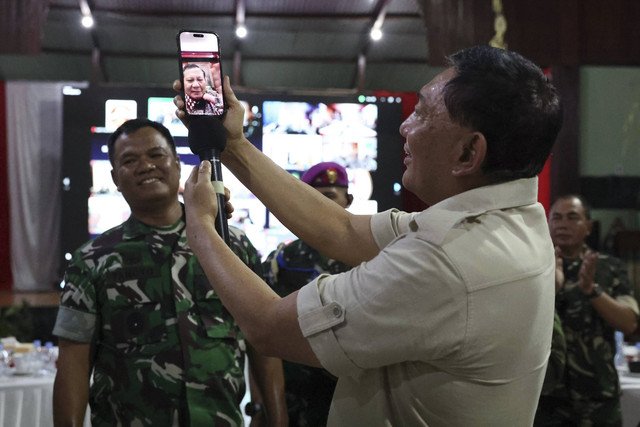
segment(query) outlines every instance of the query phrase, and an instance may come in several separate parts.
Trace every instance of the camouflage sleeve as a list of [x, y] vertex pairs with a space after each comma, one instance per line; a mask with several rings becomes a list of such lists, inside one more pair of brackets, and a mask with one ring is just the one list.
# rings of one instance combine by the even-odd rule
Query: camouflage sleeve
[[53, 334], [59, 337], [82, 342], [90, 342], [94, 334], [97, 316], [96, 311], [96, 296], [95, 289], [92, 279], [93, 275], [89, 266], [84, 259], [84, 251], [86, 246], [77, 250], [74, 254], [65, 272], [64, 279], [65, 284], [61, 294], [60, 305], [54, 329]]
[[256, 249], [243, 231], [235, 227], [230, 226], [229, 228], [230, 246], [231, 250], [255, 273], [263, 279], [264, 275], [262, 265], [260, 261], [260, 256]]
[[634, 297], [626, 267], [623, 261], [617, 258], [608, 256], [604, 256], [598, 260], [599, 267], [597, 272], [596, 280], [599, 284], [603, 285], [610, 291], [610, 295], [618, 301], [632, 309], [637, 315], [639, 311], [637, 302]]
[[554, 314], [554, 322], [550, 355], [541, 393], [544, 395], [550, 393], [557, 385], [562, 383], [564, 376], [566, 361], [566, 343], [561, 321], [559, 316], [556, 311]]
[[278, 281], [278, 277], [279, 267], [277, 259], [278, 253], [282, 250], [283, 244], [279, 244], [277, 248], [268, 255], [262, 265], [264, 273], [264, 278], [267, 283], [272, 287], [276, 285]]

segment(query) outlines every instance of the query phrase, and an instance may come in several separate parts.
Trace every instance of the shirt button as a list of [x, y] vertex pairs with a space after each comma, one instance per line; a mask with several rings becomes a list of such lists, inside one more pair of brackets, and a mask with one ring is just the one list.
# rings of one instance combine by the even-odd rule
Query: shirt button
[[339, 307], [337, 306], [333, 308], [333, 313], [336, 318], [340, 317], [342, 314], [342, 309]]

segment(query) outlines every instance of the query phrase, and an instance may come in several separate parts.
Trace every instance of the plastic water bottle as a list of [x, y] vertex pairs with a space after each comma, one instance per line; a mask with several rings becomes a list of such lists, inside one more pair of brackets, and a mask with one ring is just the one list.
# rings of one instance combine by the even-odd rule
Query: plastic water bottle
[[54, 350], [54, 344], [48, 340], [45, 344], [43, 353], [44, 365], [44, 369], [46, 373], [51, 374], [56, 372], [56, 364], [57, 356]]
[[33, 341], [33, 353], [29, 355], [31, 362], [31, 368], [34, 372], [32, 373], [39, 375], [43, 375], [47, 373], [46, 366], [48, 358], [47, 353], [47, 349], [42, 346], [41, 340], [37, 339]]
[[7, 374], [9, 370], [10, 356], [7, 350], [4, 349], [4, 347], [0, 342], [0, 376], [6, 375]]

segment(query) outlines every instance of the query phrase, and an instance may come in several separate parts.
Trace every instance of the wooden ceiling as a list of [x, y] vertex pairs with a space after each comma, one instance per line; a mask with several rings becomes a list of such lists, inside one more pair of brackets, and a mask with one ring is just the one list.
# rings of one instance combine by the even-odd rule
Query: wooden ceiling
[[[233, 77], [234, 82], [250, 88], [299, 88], [361, 90], [385, 89], [414, 91], [442, 66], [446, 55], [465, 46], [487, 43], [497, 36], [496, 22], [501, 12], [506, 24], [504, 40], [508, 48], [518, 51], [543, 66], [560, 65], [640, 65], [640, 0], [538, 0], [534, 2], [525, 0], [217, 0], [4, 0], [0, 8], [0, 79], [82, 80], [94, 83], [167, 85], [177, 74], [175, 36], [179, 29], [215, 30], [221, 37], [225, 72]], [[82, 10], [90, 10], [97, 24], [88, 31], [79, 25]], [[240, 40], [234, 34], [236, 25], [243, 21], [249, 31], [247, 38]], [[370, 41], [369, 32], [378, 23], [385, 36], [378, 42]]]

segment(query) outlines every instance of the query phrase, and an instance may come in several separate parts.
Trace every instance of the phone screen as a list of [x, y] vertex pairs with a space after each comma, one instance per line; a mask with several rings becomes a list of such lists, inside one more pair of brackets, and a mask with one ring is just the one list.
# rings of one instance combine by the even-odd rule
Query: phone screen
[[222, 86], [222, 76], [218, 36], [213, 32], [183, 31], [178, 32], [178, 40], [180, 75], [183, 87], [183, 91], [187, 115], [206, 115], [219, 116], [224, 114], [225, 108]]

